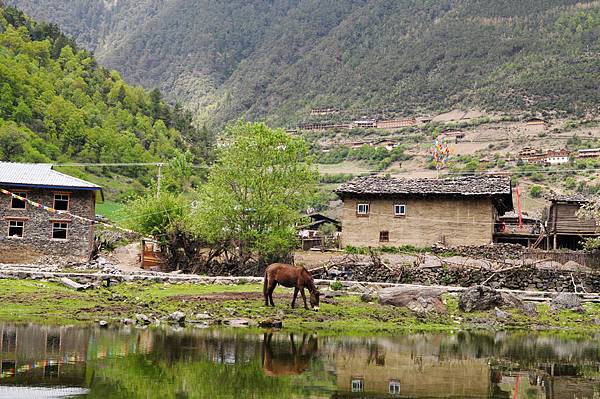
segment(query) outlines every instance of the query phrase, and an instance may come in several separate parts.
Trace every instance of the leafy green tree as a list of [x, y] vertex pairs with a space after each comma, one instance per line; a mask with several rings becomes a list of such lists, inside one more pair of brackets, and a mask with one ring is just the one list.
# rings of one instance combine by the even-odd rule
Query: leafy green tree
[[13, 123], [8, 123], [0, 127], [0, 159], [8, 161], [20, 161], [25, 153], [26, 142], [27, 140], [27, 135], [23, 132]]
[[261, 123], [238, 123], [226, 129], [225, 136], [228, 144], [219, 152], [217, 161], [210, 171], [207, 184], [200, 189], [199, 204], [195, 217], [201, 236], [214, 245], [222, 245], [235, 263], [242, 265], [254, 258], [261, 263], [283, 259], [296, 244], [297, 236], [296, 226], [301, 220], [301, 213], [311, 202], [318, 180], [318, 175], [308, 155], [308, 148], [303, 139], [286, 134], [282, 129], [273, 130]]

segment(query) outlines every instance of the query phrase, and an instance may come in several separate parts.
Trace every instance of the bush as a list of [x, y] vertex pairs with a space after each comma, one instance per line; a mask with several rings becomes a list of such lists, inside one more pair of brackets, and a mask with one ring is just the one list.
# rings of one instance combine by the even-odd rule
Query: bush
[[532, 185], [529, 189], [529, 195], [533, 198], [537, 198], [541, 197], [542, 188], [538, 185]]

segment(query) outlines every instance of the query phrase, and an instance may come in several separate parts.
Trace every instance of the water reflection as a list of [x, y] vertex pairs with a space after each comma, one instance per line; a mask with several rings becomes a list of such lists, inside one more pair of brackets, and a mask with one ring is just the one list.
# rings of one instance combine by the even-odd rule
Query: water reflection
[[85, 396], [91, 398], [346, 398], [517, 398], [527, 399], [600, 398], [600, 355], [598, 337], [583, 339], [565, 339], [554, 336], [519, 334], [414, 334], [391, 337], [364, 338], [350, 337], [319, 337], [314, 334], [265, 333], [255, 334], [237, 330], [214, 329], [174, 331], [126, 328], [104, 330], [92, 328], [58, 327], [0, 324], [0, 397], [62, 397]]

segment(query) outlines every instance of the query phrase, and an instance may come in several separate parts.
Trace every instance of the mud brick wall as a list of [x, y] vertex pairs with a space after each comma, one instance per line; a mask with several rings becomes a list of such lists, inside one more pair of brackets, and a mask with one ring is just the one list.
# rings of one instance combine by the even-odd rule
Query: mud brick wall
[[[93, 245], [93, 225], [65, 214], [59, 215], [26, 204], [25, 209], [11, 209], [11, 197], [4, 195], [0, 195], [0, 263], [32, 263], [44, 256], [58, 256], [85, 261], [89, 259]], [[26, 192], [28, 198], [36, 202], [52, 207], [54, 203], [54, 194], [70, 194], [69, 212], [93, 220], [95, 215], [95, 192], [74, 190], [70, 191], [24, 188], [2, 187], [11, 192]], [[68, 222], [67, 240], [52, 239], [52, 222]], [[24, 231], [23, 238], [9, 237], [8, 233], [10, 220], [24, 221]]]

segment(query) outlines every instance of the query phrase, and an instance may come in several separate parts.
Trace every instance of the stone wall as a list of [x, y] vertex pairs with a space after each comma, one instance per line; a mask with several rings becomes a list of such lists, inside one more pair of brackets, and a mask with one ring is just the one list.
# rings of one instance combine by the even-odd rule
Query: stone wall
[[[390, 269], [383, 267], [359, 265], [353, 266], [346, 266], [345, 270], [351, 271], [350, 280], [393, 283], [432, 285], [445, 285], [467, 287], [484, 283], [494, 288], [521, 290], [537, 290], [563, 292], [574, 292], [576, 285], [578, 293], [585, 291], [595, 293], [600, 292], [600, 272], [590, 271], [574, 271], [547, 269], [541, 269], [531, 265], [523, 266], [508, 270], [497, 272], [491, 270], [442, 264], [438, 267], [423, 267], [407, 266], [401, 269]], [[321, 270], [312, 274], [317, 278], [332, 278], [325, 271]]]
[[[456, 198], [423, 198], [407, 197], [394, 200], [373, 199], [369, 200], [345, 199], [342, 216], [342, 247], [348, 246], [365, 247], [412, 245], [418, 247], [431, 246], [442, 239], [447, 246], [468, 245], [484, 245], [492, 242], [494, 214], [491, 198], [474, 198], [470, 199]], [[359, 216], [356, 212], [358, 203], [369, 203], [370, 211], [368, 216]], [[394, 204], [406, 204], [406, 215], [402, 217], [394, 217]], [[389, 231], [389, 242], [379, 242], [380, 231]]]
[[[2, 194], [0, 198], [0, 263], [32, 263], [44, 256], [54, 256], [85, 261], [89, 259], [93, 245], [93, 225], [67, 215], [54, 214], [27, 204], [25, 209], [11, 209], [11, 197]], [[95, 191], [73, 191], [67, 192], [70, 196], [69, 212], [93, 220], [95, 213]], [[3, 187], [11, 192], [26, 192], [29, 199], [53, 207], [55, 193], [65, 193], [65, 191], [33, 189], [24, 189]], [[68, 222], [67, 240], [52, 239], [52, 222]], [[24, 238], [8, 237], [9, 223], [10, 219], [24, 221]]]

